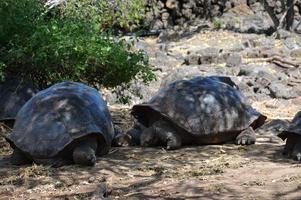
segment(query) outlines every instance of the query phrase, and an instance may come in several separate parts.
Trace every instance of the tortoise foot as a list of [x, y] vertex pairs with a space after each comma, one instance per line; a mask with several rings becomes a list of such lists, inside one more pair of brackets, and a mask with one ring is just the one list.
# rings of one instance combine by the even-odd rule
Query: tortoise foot
[[236, 137], [235, 144], [240, 145], [249, 145], [254, 144], [256, 140], [256, 136], [254, 130], [250, 127], [248, 128], [243, 131]]
[[284, 147], [283, 155], [287, 156], [288, 157], [293, 158], [295, 160], [301, 161], [301, 136], [292, 135], [288, 135], [290, 136], [286, 139], [285, 149]]
[[174, 132], [168, 132], [167, 135], [167, 145], [166, 149], [169, 150], [175, 150], [180, 148], [182, 144], [180, 136]]
[[117, 147], [122, 147], [131, 146], [132, 141], [131, 143], [132, 137], [130, 135], [122, 133], [121, 133], [117, 135], [113, 138], [112, 145], [112, 146]]

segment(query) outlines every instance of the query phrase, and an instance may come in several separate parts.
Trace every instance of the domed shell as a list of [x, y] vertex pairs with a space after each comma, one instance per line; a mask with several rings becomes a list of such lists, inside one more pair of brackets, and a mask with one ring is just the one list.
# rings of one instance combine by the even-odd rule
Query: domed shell
[[49, 88], [39, 92], [24, 105], [17, 115], [14, 127], [12, 132], [7, 138], [11, 144], [16, 146], [23, 151], [36, 158], [46, 158], [53, 157], [62, 150], [69, 144], [76, 139], [95, 132], [101, 138], [105, 141], [96, 152], [99, 153], [105, 149], [109, 149], [114, 134], [112, 120], [106, 104], [97, 90], [80, 83], [72, 82], [64, 82], [56, 84]]
[[38, 92], [30, 81], [26, 81], [16, 77], [7, 77], [6, 80], [1, 83], [0, 84], [0, 121], [15, 120], [16, 116], [18, 112], [26, 102]]
[[288, 134], [294, 134], [301, 135], [301, 111], [299, 111], [294, 117], [290, 125], [287, 130], [284, 131], [279, 134], [278, 136], [284, 140], [287, 138]]
[[154, 120], [155, 121], [162, 117], [172, 122], [175, 126], [179, 127], [196, 136], [214, 134], [225, 132], [241, 131], [251, 126], [256, 128], [264, 123], [266, 117], [262, 115], [245, 102], [241, 93], [236, 89], [235, 85], [230, 78], [220, 77], [215, 76], [213, 77], [197, 77], [190, 80], [185, 80], [177, 81], [164, 88], [161, 89], [149, 102], [133, 106], [132, 113], [137, 120], [148, 128]]

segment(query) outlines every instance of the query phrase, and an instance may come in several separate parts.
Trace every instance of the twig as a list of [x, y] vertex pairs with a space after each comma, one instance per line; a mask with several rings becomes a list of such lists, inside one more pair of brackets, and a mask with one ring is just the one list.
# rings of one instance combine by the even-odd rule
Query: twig
[[[244, 63], [260, 62], [271, 62], [281, 66], [285, 68], [290, 68], [294, 67], [296, 68], [300, 66], [301, 64], [301, 63], [298, 63], [288, 60], [282, 58], [277, 56], [271, 56], [273, 57], [265, 58], [253, 59], [249, 61], [248, 61]], [[284, 64], [286, 65], [283, 65]]]
[[273, 56], [275, 57], [271, 57], [269, 61], [268, 59], [268, 62], [273, 62], [278, 61], [282, 63], [296, 67], [299, 67], [300, 63], [296, 63], [292, 61], [288, 60], [285, 60], [279, 57]]
[[122, 196], [127, 197], [138, 194], [141, 194], [141, 192], [134, 192], [130, 193], [124, 195]]
[[271, 61], [271, 62], [280, 67], [288, 69], [291, 68], [295, 68], [285, 63], [282, 63], [276, 60], [273, 61]]

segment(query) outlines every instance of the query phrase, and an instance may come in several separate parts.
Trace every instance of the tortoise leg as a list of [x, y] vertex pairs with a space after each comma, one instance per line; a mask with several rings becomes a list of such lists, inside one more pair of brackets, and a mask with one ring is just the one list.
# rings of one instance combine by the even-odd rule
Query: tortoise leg
[[301, 136], [298, 136], [297, 140], [295, 141], [295, 145], [292, 152], [293, 159], [300, 161], [301, 161]]
[[15, 147], [11, 157], [10, 160], [10, 162], [14, 165], [18, 165], [31, 164], [32, 162], [31, 160], [26, 157], [26, 156], [19, 148]]
[[177, 134], [177, 130], [172, 127], [173, 126], [169, 123], [163, 120], [159, 120], [161, 121], [157, 121], [154, 125], [154, 128], [156, 133], [159, 137], [162, 142], [166, 145], [166, 149], [169, 150], [173, 150], [177, 149], [181, 147], [182, 143], [181, 137]]
[[143, 147], [149, 147], [156, 146], [160, 145], [161, 141], [158, 141], [161, 139], [157, 136], [159, 135], [156, 135], [156, 131], [154, 127], [152, 126], [148, 128], [145, 128], [140, 136], [140, 145]]
[[91, 166], [95, 165], [96, 159], [96, 157], [97, 141], [95, 138], [91, 137], [92, 138], [87, 138], [84, 140], [79, 142], [76, 146], [73, 151], [73, 160], [75, 164], [82, 165]]
[[294, 138], [289, 136], [290, 137], [287, 137], [285, 146], [284, 148], [283, 155], [290, 157], [291, 156], [295, 146], [295, 142]]
[[167, 148], [165, 149], [169, 150], [173, 150], [178, 149], [181, 147], [182, 143], [181, 139], [177, 133], [175, 132], [167, 132]]
[[174, 128], [170, 126], [168, 122], [166, 122], [163, 120], [157, 120], [151, 127], [144, 129], [140, 137], [141, 145], [145, 147], [156, 146], [166, 145], [167, 150], [178, 149], [182, 144], [181, 139]]
[[239, 134], [236, 138], [235, 143], [239, 145], [247, 145], [254, 144], [256, 140], [256, 136], [254, 131], [252, 127], [250, 127], [246, 129]]
[[139, 146], [140, 144], [140, 137], [142, 133], [145, 128], [144, 126], [137, 122], [135, 122], [134, 126], [124, 134], [119, 133], [117, 134], [116, 135], [113, 141], [113, 145], [122, 146]]
[[129, 136], [130, 136], [131, 140], [130, 146], [136, 146], [140, 145], [140, 135], [141, 135], [143, 130], [135, 128], [130, 129], [126, 134]]

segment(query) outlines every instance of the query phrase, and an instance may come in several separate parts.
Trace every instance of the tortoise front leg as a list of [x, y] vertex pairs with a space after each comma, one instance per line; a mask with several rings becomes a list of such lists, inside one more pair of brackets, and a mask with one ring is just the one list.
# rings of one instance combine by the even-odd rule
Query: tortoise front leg
[[177, 149], [181, 147], [182, 143], [181, 138], [177, 133], [175, 129], [167, 122], [163, 120], [157, 120], [151, 127], [144, 129], [143, 133], [142, 133], [140, 138], [141, 144], [141, 146], [148, 147], [153, 146], [157, 146], [166, 145], [166, 148], [169, 150]]
[[236, 138], [235, 143], [239, 145], [247, 145], [254, 144], [256, 140], [256, 135], [252, 127], [250, 127], [246, 129], [239, 134]]
[[166, 149], [169, 150], [174, 150], [180, 148], [182, 144], [182, 142], [181, 138], [177, 132], [177, 130], [169, 123], [162, 120], [157, 122], [154, 127], [156, 134], [159, 136], [160, 140], [164, 142], [165, 145], [166, 143]]
[[175, 132], [169, 132], [171, 131], [167, 132], [167, 138], [166, 136], [167, 145], [166, 149], [168, 150], [172, 150], [179, 149], [182, 145], [182, 141], [179, 135]]
[[91, 166], [95, 165], [96, 161], [96, 155], [97, 145], [97, 140], [93, 137], [87, 137], [86, 139], [77, 144], [73, 151], [73, 160], [75, 164], [82, 165]]
[[296, 160], [301, 161], [301, 136], [298, 136], [295, 142], [295, 145], [293, 149], [292, 156], [294, 160]]
[[19, 148], [15, 147], [10, 159], [10, 162], [14, 165], [20, 165], [31, 164], [32, 162], [33, 161], [27, 158], [27, 157]]
[[287, 137], [285, 146], [282, 154], [289, 157], [291, 156], [293, 151], [295, 147], [295, 138], [290, 136], [288, 137]]

